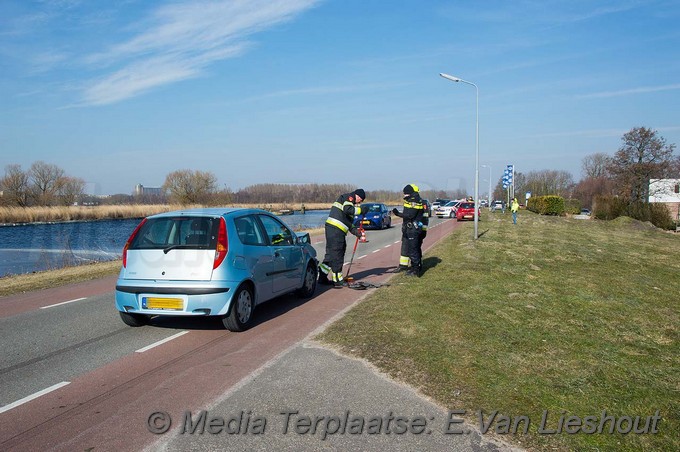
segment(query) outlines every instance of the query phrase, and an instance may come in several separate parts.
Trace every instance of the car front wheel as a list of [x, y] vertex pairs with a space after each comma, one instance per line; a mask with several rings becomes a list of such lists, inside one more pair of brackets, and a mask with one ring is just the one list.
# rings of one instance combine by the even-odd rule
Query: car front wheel
[[250, 327], [253, 319], [254, 309], [254, 297], [252, 291], [246, 286], [241, 286], [234, 295], [233, 297], [228, 315], [222, 319], [224, 325], [229, 331], [238, 332], [244, 331]]
[[303, 286], [295, 292], [300, 298], [307, 298], [311, 297], [315, 293], [318, 275], [317, 267], [311, 260], [306, 268], [304, 277]]

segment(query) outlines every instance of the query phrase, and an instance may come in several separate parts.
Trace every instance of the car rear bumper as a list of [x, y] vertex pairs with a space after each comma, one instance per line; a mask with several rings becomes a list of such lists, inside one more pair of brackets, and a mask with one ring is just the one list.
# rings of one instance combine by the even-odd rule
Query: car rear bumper
[[[132, 282], [119, 280], [116, 286], [115, 295], [116, 308], [122, 312], [151, 315], [192, 316], [225, 315], [229, 309], [232, 295], [238, 284], [225, 282], [220, 286], [173, 282], [173, 286], [151, 286], [141, 281]], [[172, 305], [160, 308], [153, 303], [159, 302]]]

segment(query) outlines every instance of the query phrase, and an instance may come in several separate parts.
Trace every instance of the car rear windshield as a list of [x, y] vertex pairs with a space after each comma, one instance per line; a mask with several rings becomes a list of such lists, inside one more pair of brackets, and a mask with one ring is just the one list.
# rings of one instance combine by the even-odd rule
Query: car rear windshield
[[130, 245], [129, 249], [165, 249], [171, 246], [176, 248], [189, 249], [215, 249], [220, 218], [208, 217], [193, 217], [181, 216], [179, 217], [164, 217], [148, 219], [140, 229]]
[[472, 203], [462, 203], [460, 206], [461, 209], [474, 209], [474, 204]]

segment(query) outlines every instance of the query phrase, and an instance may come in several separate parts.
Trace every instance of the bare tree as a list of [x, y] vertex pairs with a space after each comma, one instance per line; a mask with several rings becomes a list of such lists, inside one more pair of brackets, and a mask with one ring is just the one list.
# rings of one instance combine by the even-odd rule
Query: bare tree
[[613, 195], [615, 186], [612, 179], [603, 176], [599, 177], [583, 178], [574, 188], [573, 193], [573, 197], [581, 200], [582, 206], [592, 208], [596, 197], [601, 196], [609, 196]]
[[617, 183], [619, 194], [634, 202], [648, 202], [649, 196], [649, 179], [667, 177], [673, 169], [673, 158], [674, 144], [666, 144], [666, 140], [654, 130], [643, 127], [637, 127], [624, 134], [622, 138], [623, 144], [610, 162], [609, 169]]
[[59, 184], [59, 196], [62, 205], [72, 205], [81, 198], [83, 197], [84, 193], [85, 182], [84, 179], [65, 176], [62, 179]]
[[526, 191], [532, 192], [532, 196], [554, 195], [569, 197], [574, 185], [573, 176], [568, 171], [546, 170], [540, 171], [533, 171], [527, 174], [522, 188]]
[[3, 192], [3, 203], [7, 205], [25, 207], [28, 205], [29, 197], [29, 178], [28, 173], [22, 170], [20, 165], [16, 164], [10, 164], [5, 167], [5, 175], [0, 181], [0, 188]]
[[171, 201], [183, 204], [198, 204], [203, 203], [209, 200], [211, 195], [215, 193], [217, 189], [216, 178], [212, 173], [208, 172], [185, 170], [178, 170], [167, 175], [163, 187], [169, 191]]
[[60, 185], [63, 180], [64, 174], [64, 170], [53, 164], [49, 164], [42, 161], [37, 161], [32, 164], [28, 172], [31, 185], [31, 194], [38, 205], [53, 205], [56, 201], [56, 196], [61, 188]]
[[608, 173], [608, 167], [610, 163], [611, 157], [604, 153], [594, 153], [583, 158], [582, 163], [582, 169], [584, 178], [594, 178], [605, 177]]

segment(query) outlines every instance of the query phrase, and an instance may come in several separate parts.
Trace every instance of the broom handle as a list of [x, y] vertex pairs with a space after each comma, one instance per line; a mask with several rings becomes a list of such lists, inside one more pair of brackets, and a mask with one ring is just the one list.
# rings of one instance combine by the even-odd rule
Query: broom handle
[[351, 259], [349, 264], [347, 273], [345, 277], [346, 280], [349, 277], [351, 268], [355, 254], [359, 240], [359, 237], [357, 237], [355, 241], [355, 245], [354, 245], [352, 254]]

